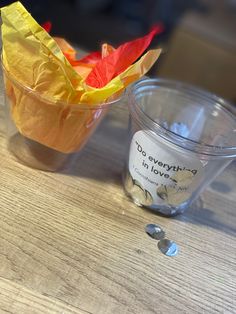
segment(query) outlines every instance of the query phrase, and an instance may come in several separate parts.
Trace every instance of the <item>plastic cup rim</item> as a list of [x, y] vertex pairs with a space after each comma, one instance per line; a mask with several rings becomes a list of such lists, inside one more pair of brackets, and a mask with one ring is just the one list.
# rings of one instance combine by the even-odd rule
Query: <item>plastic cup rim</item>
[[[226, 112], [236, 121], [236, 110], [231, 103], [216, 95], [202, 89], [186, 83], [179, 81], [172, 80], [163, 78], [145, 78], [138, 81], [132, 85], [129, 91], [129, 106], [130, 114], [143, 129], [151, 131], [158, 135], [172, 144], [199, 154], [208, 155], [224, 158], [228, 157], [232, 158], [236, 157], [236, 146], [217, 146], [199, 142], [193, 140], [186, 137], [180, 135], [164, 127], [152, 119], [137, 105], [135, 91], [138, 95], [137, 89], [144, 84], [149, 84], [150, 86], [154, 84], [161, 87], [160, 83], [175, 86], [175, 90], [179, 88], [186, 90], [192, 94], [195, 94], [204, 98], [212, 101], [216, 101], [219, 106]], [[230, 111], [227, 107], [231, 107]]]
[[85, 110], [89, 110], [104, 109], [110, 106], [111, 105], [115, 104], [122, 100], [125, 97], [126, 91], [125, 89], [122, 93], [122, 94], [113, 99], [112, 97], [108, 98], [108, 101], [103, 102], [99, 103], [90, 104], [82, 103], [72, 103], [64, 101], [59, 101], [50, 97], [44, 97], [46, 96], [40, 94], [39, 92], [34, 90], [30, 87], [26, 85], [21, 82], [14, 76], [8, 71], [4, 65], [2, 58], [2, 53], [1, 56], [0, 60], [2, 69], [7, 78], [11, 81], [14, 85], [30, 94], [32, 96], [36, 98], [45, 103], [55, 105], [55, 104], [63, 106], [63, 107], [68, 106], [74, 107], [78, 109]]

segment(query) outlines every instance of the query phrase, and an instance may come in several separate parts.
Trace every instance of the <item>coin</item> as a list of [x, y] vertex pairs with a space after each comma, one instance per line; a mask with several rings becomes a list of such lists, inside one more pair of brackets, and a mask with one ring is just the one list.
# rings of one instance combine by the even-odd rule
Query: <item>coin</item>
[[159, 249], [163, 254], [167, 256], [171, 256], [172, 257], [177, 255], [179, 250], [177, 244], [174, 242], [168, 239], [161, 239], [158, 243], [157, 245]]
[[127, 173], [125, 179], [124, 183], [126, 191], [129, 192], [131, 191], [134, 185], [133, 179], [129, 173]]
[[165, 233], [161, 227], [155, 224], [147, 224], [145, 227], [145, 231], [148, 235], [154, 239], [159, 240], [164, 238], [165, 237]]

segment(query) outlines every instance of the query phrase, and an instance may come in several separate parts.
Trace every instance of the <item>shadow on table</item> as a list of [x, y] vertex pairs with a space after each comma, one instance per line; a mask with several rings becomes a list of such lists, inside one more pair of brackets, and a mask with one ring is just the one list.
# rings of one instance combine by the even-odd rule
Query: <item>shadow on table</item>
[[214, 199], [215, 207], [213, 208], [208, 208], [200, 197], [183, 215], [176, 216], [174, 219], [181, 221], [185, 221], [194, 224], [204, 225], [211, 228], [217, 229], [223, 232], [232, 236], [236, 236], [236, 216], [235, 199], [233, 198], [232, 189], [235, 195], [235, 187], [236, 161], [233, 161], [216, 180], [212, 182], [208, 188], [208, 192], [212, 194], [211, 198]]
[[[175, 216], [171, 217], [167, 217], [166, 219], [170, 219], [180, 221], [185, 223], [189, 223], [197, 225], [202, 225], [211, 228], [219, 230], [227, 234], [232, 236], [236, 236], [236, 230], [235, 226], [236, 220], [236, 213], [233, 213], [234, 208], [228, 208], [226, 213], [224, 210], [223, 214], [215, 209], [206, 208], [203, 201], [201, 197], [199, 197], [183, 214], [179, 214]], [[142, 209], [159, 216], [164, 217], [166, 216], [162, 214], [147, 208]]]
[[125, 157], [127, 150], [127, 125], [121, 124], [117, 121], [108, 117], [105, 117], [98, 129], [85, 146], [73, 163], [73, 166], [61, 171], [61, 173], [72, 176], [84, 177], [99, 181], [121, 185], [121, 175], [123, 170]]
[[[202, 204], [201, 206], [194, 204], [183, 214], [175, 217], [173, 219], [180, 221], [197, 225], [201, 225], [215, 229], [219, 230], [227, 234], [232, 236], [236, 236], [236, 230], [235, 226], [236, 218], [236, 214], [233, 212], [234, 208], [227, 208], [227, 212], [221, 213], [217, 210], [204, 207], [204, 203], [201, 198], [197, 202]], [[223, 207], [221, 211], [225, 210]]]
[[203, 199], [199, 198], [184, 214], [174, 217], [174, 219], [185, 222], [195, 224], [202, 225], [219, 230], [223, 232], [232, 236], [236, 236], [236, 213], [235, 204], [233, 198], [230, 194], [233, 188], [235, 192], [235, 178], [234, 174], [236, 173], [236, 161], [232, 162], [216, 180], [212, 182], [208, 189], [210, 193], [214, 193], [211, 197], [215, 199], [216, 208], [208, 208], [204, 203]]

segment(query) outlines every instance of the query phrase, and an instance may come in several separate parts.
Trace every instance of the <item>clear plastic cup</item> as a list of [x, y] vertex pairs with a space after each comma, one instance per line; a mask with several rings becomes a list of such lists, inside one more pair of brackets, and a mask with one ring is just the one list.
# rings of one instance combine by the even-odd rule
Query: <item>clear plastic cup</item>
[[[88, 105], [82, 104], [74, 104], [63, 102], [56, 102], [46, 98], [20, 82], [7, 71], [2, 62], [2, 68], [5, 87], [5, 97], [6, 129], [9, 151], [16, 157], [18, 161], [30, 167], [47, 171], [57, 171], [70, 166], [77, 156], [107, 112], [110, 106], [118, 102], [120, 98], [114, 96], [107, 101], [101, 104]], [[31, 113], [31, 122], [28, 118], [27, 108], [32, 105], [35, 112]], [[34, 124], [34, 119], [38, 113], [43, 119], [35, 119], [38, 122]], [[21, 110], [20, 115], [17, 115], [17, 110]], [[56, 116], [59, 123], [55, 125]], [[21, 107], [17, 106], [21, 101]], [[50, 142], [48, 138], [48, 133], [50, 136]], [[12, 118], [14, 112], [14, 119]]]
[[236, 157], [236, 109], [231, 104], [220, 98], [209, 93], [183, 83], [162, 79], [144, 79], [133, 85], [129, 94], [129, 109], [130, 113], [129, 132], [129, 152], [127, 156], [123, 178], [125, 191], [137, 205], [147, 207], [167, 216], [172, 216], [182, 212], [191, 205], [191, 204], [214, 178]]

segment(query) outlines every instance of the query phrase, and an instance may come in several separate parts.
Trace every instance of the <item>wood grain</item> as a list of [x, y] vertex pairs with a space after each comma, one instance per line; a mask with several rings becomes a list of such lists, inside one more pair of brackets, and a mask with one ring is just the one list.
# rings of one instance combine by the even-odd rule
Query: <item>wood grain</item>
[[[2, 117], [0, 139], [0, 179], [0, 313], [94, 313], [98, 314], [135, 313], [236, 313], [236, 216], [235, 205], [236, 187], [235, 183], [236, 163], [232, 164], [202, 196], [202, 200], [198, 202], [183, 215], [172, 219], [164, 218], [136, 206], [124, 195], [121, 183], [121, 175], [126, 148], [125, 143], [128, 114], [125, 105], [112, 109], [84, 149], [73, 168], [59, 173], [50, 173], [32, 169], [18, 163], [7, 150]], [[158, 251], [156, 242], [145, 234], [144, 228], [147, 223], [156, 223], [163, 227], [169, 238], [175, 240], [180, 247], [180, 254], [174, 258], [165, 257]]]

